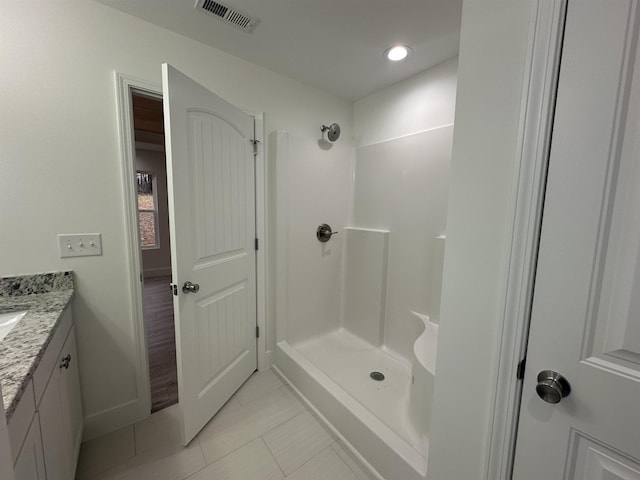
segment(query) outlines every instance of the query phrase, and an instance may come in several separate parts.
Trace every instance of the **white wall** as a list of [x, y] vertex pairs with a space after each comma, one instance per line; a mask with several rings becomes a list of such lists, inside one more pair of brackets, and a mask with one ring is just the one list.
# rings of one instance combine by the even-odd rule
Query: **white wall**
[[454, 123], [455, 102], [456, 96], [457, 56], [408, 79], [395, 84], [357, 101], [354, 105], [354, 135], [357, 147], [361, 147]]
[[169, 230], [167, 178], [165, 152], [152, 150], [136, 147], [136, 170], [152, 173], [155, 183], [158, 214], [158, 248], [152, 248], [142, 249], [143, 272], [145, 277], [151, 277], [171, 274], [171, 260]]
[[439, 338], [428, 473], [429, 480], [472, 480], [485, 478], [492, 395], [495, 386], [492, 382], [500, 340], [498, 325], [501, 314], [498, 303], [508, 241], [506, 233], [516, 151], [523, 82], [524, 60], [529, 29], [531, 1], [491, 0], [466, 0], [463, 7], [461, 40], [458, 68], [458, 83], [448, 217]]
[[[125, 224], [115, 100], [114, 70], [160, 84], [160, 64], [167, 61], [234, 104], [257, 112], [265, 111], [266, 132], [285, 128], [309, 144], [316, 141], [321, 123], [340, 122], [344, 138], [351, 138], [352, 104], [216, 50], [91, 1], [81, 0], [36, 1], [0, 0], [0, 38], [2, 70], [0, 77], [0, 236], [0, 275], [68, 269], [75, 270], [77, 293], [74, 303], [81, 371], [82, 391], [88, 436], [125, 425], [147, 414], [141, 409], [135, 379], [136, 354], [125, 248]], [[101, 232], [104, 256], [69, 259], [58, 259], [56, 233]]]

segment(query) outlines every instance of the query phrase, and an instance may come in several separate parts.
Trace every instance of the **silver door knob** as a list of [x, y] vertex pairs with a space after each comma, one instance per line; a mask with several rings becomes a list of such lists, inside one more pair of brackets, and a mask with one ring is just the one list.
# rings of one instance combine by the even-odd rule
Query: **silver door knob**
[[546, 402], [554, 404], [559, 403], [562, 399], [570, 394], [571, 390], [570, 385], [566, 379], [560, 374], [554, 371], [548, 370], [544, 370], [539, 373], [537, 378], [538, 382], [536, 387], [536, 391], [539, 397]]
[[183, 293], [197, 293], [199, 290], [199, 284], [193, 283], [189, 281], [188, 281], [186, 282], [185, 282], [182, 288]]

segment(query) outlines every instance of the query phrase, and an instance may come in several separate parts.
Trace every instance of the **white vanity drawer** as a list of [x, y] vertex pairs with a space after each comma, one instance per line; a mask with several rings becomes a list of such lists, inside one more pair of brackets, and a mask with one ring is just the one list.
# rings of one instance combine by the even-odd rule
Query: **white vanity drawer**
[[35, 401], [37, 407], [40, 403], [41, 399], [53, 370], [58, 367], [59, 355], [67, 337], [72, 325], [71, 307], [67, 307], [54, 334], [53, 338], [47, 347], [41, 360], [33, 375], [33, 386], [35, 394]]

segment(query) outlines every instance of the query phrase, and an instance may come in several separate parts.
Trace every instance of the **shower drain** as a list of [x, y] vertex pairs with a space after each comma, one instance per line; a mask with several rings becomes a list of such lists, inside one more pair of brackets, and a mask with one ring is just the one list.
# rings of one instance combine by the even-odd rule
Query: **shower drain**
[[370, 373], [370, 376], [373, 380], [378, 381], [383, 381], [385, 378], [384, 374], [380, 372], [376, 371], [374, 371]]

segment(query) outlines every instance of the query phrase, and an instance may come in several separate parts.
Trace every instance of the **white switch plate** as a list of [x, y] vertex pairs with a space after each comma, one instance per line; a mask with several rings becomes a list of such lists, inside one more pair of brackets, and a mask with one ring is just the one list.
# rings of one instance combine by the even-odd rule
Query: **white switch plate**
[[60, 254], [61, 258], [69, 257], [90, 256], [97, 256], [102, 255], [102, 251], [101, 234], [97, 233], [90, 234], [59, 234], [58, 239]]

